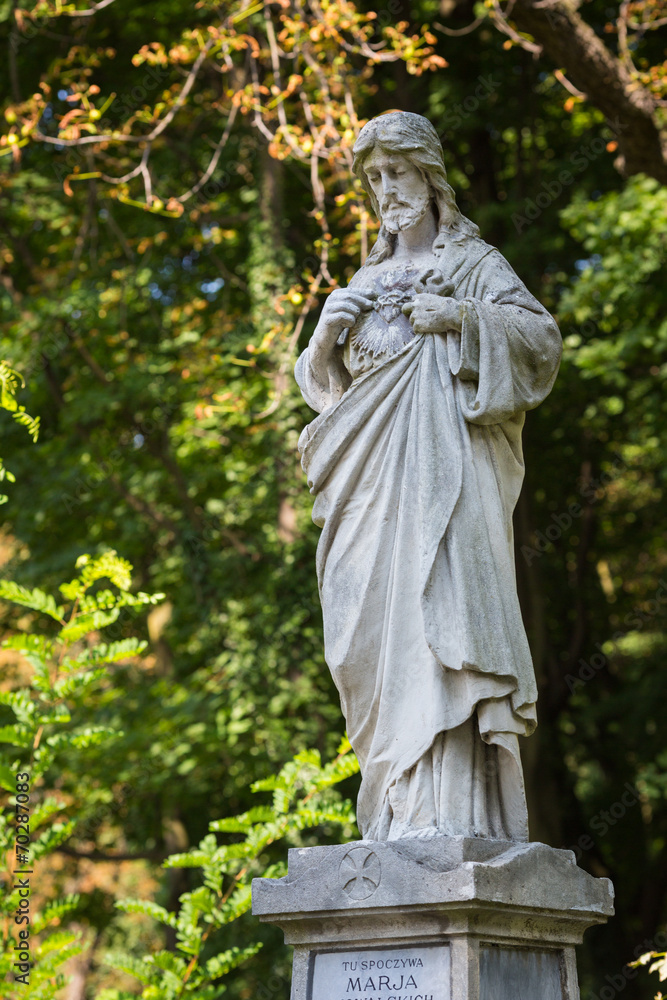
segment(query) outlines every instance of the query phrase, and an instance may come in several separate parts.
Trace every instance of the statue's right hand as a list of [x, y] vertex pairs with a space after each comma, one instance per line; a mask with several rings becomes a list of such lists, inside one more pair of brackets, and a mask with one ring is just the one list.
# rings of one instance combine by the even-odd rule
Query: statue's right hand
[[377, 293], [371, 290], [363, 290], [346, 287], [334, 290], [328, 297], [323, 307], [322, 312], [311, 342], [316, 349], [331, 349], [342, 331], [354, 325], [362, 312], [371, 309], [377, 297]]

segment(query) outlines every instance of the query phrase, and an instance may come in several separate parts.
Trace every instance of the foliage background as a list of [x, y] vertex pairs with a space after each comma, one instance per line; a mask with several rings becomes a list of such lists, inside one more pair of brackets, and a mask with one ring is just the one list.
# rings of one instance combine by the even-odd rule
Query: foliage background
[[[146, 651], [115, 662], [79, 705], [86, 723], [118, 734], [111, 742], [64, 756], [34, 791], [39, 799], [60, 786], [86, 808], [39, 874], [43, 897], [79, 893], [79, 903], [61, 920], [81, 931], [89, 946], [69, 963], [73, 979], [60, 995], [79, 1000], [117, 987], [103, 954], [120, 946], [137, 956], [176, 946], [173, 934], [144, 915], [119, 912], [113, 902], [126, 895], [149, 895], [171, 912], [194, 883], [188, 868], [159, 869], [165, 857], [197, 846], [214, 820], [245, 812], [256, 802], [248, 789], [306, 746], [334, 757], [343, 723], [323, 657], [310, 500], [295, 452], [299, 431], [311, 417], [290, 376], [294, 359], [310, 335], [325, 291], [349, 279], [373, 238], [375, 223], [349, 173], [351, 147], [361, 122], [392, 107], [427, 114], [439, 131], [459, 204], [559, 320], [565, 341], [563, 369], [549, 401], [529, 417], [525, 434], [527, 480], [516, 515], [517, 576], [540, 687], [539, 734], [524, 746], [533, 839], [576, 850], [581, 865], [616, 884], [618, 916], [589, 934], [581, 954], [582, 997], [593, 997], [655, 940], [667, 914], [667, 749], [664, 738], [667, 573], [664, 528], [667, 317], [663, 10], [660, 3], [587, 2], [582, 16], [558, 0], [546, 12], [523, 0], [511, 8], [453, 0], [215, 2], [97, 3], [0, 2], [0, 43], [7, 51], [0, 160], [1, 349], [27, 383], [19, 401], [42, 421], [37, 445], [6, 415], [2, 456], [18, 481], [8, 485], [1, 553], [6, 577], [53, 591], [83, 553], [115, 549], [134, 563], [134, 588], [167, 597], [142, 617], [122, 617], [111, 639], [149, 636]], [[278, 934], [245, 916], [234, 926], [240, 947], [264, 940], [263, 951], [225, 980], [229, 997], [287, 997], [289, 962]], [[6, 634], [45, 630], [40, 615], [7, 603], [1, 607]], [[28, 667], [16, 649], [3, 652], [3, 692], [25, 684]], [[644, 971], [622, 986], [628, 999], [653, 995]], [[341, 835], [325, 822], [310, 838]], [[137, 994], [144, 988], [127, 975], [121, 987]], [[355, 796], [355, 777], [343, 781], [342, 796]]]

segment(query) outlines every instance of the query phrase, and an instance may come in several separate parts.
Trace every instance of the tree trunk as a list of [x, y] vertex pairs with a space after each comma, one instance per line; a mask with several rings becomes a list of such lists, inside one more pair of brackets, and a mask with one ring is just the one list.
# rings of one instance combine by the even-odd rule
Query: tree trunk
[[564, 69], [568, 78], [604, 115], [618, 142], [619, 154], [616, 165], [622, 174], [629, 175], [643, 172], [667, 185], [667, 132], [659, 126], [655, 101], [650, 93], [634, 79], [622, 61], [610, 51], [587, 22], [579, 15], [573, 0], [557, 0], [546, 6], [538, 0], [517, 0], [510, 18], [520, 31], [530, 34], [542, 47], [545, 54], [556, 67]]

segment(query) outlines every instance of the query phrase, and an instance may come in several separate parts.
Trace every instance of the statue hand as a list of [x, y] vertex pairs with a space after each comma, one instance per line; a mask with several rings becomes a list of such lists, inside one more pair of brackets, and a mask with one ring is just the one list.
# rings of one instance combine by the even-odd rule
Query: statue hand
[[432, 334], [441, 333], [451, 330], [461, 331], [463, 320], [463, 306], [461, 302], [454, 298], [427, 293], [417, 294], [411, 302], [403, 306], [403, 313], [409, 317], [416, 334]]
[[361, 312], [371, 309], [378, 294], [372, 290], [354, 289], [347, 287], [334, 290], [327, 298], [311, 342], [315, 350], [330, 350], [334, 345], [340, 334], [344, 329], [354, 326]]

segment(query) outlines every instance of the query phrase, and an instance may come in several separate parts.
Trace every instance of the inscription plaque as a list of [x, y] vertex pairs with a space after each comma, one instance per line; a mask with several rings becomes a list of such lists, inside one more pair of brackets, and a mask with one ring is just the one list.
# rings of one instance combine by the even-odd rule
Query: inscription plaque
[[399, 945], [359, 950], [312, 952], [310, 960], [308, 1000], [451, 1000], [450, 957], [448, 944], [405, 946]]

